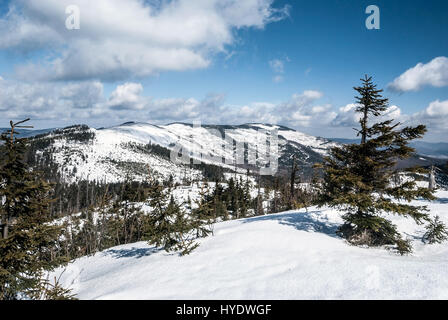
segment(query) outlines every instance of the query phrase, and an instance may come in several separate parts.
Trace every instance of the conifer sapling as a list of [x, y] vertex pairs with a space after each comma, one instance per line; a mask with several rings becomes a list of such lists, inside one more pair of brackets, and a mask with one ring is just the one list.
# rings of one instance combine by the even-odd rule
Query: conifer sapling
[[[392, 178], [397, 172], [395, 167], [397, 160], [409, 158], [415, 150], [408, 146], [409, 141], [423, 137], [427, 129], [423, 124], [415, 127], [400, 127], [401, 123], [394, 123], [393, 119], [384, 120], [384, 116], [388, 109], [388, 99], [382, 97], [381, 92], [372, 81], [372, 77], [366, 77], [362, 80], [362, 86], [353, 88], [358, 92], [356, 112], [360, 114], [360, 129], [356, 131], [361, 138], [360, 144], [350, 144], [332, 148], [323, 163], [324, 177], [320, 194], [320, 204], [341, 209], [346, 213], [343, 215], [344, 223], [337, 232], [352, 244], [373, 246], [394, 245], [403, 254], [411, 251], [410, 243], [402, 239], [395, 226], [382, 215], [386, 212], [412, 218], [419, 224], [429, 220], [426, 206], [412, 206], [409, 201], [419, 198], [430, 200], [434, 199], [432, 191], [427, 188], [419, 187], [412, 178], [406, 179], [400, 185], [392, 185]], [[415, 168], [406, 170], [409, 172], [422, 173], [422, 169]]]

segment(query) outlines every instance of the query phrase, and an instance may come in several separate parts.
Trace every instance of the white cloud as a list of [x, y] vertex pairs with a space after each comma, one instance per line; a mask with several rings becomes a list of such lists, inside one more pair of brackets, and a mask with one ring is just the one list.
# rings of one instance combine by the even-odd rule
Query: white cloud
[[79, 83], [56, 83], [52, 84], [44, 83], [27, 83], [4, 80], [0, 83], [0, 119], [4, 120], [25, 118], [30, 117], [34, 119], [43, 120], [71, 121], [84, 117], [89, 118], [96, 109], [98, 103], [102, 101], [103, 91], [103, 84], [94, 81]]
[[325, 106], [315, 106], [311, 108], [311, 113], [316, 114], [321, 114], [328, 111], [331, 106], [327, 105]]
[[209, 95], [200, 101], [194, 98], [181, 98], [153, 99], [141, 95], [143, 89], [141, 85], [136, 83], [127, 83], [116, 88], [107, 102], [99, 104], [96, 109], [101, 110], [108, 109], [116, 117], [123, 120], [131, 120], [140, 119], [156, 123], [166, 123], [176, 121], [191, 122], [195, 120], [200, 120], [204, 123], [217, 124], [238, 124], [252, 122], [275, 123], [281, 123], [286, 125], [307, 127], [317, 123], [321, 124], [330, 122], [336, 115], [330, 111], [331, 106], [313, 104], [324, 95], [320, 92], [311, 90], [305, 91], [301, 94], [294, 94], [289, 101], [277, 104], [266, 102], [254, 102], [247, 105], [230, 105], [225, 103], [225, 96], [218, 94]]
[[327, 105], [326, 106], [320, 105], [316, 106], [314, 103], [323, 97], [323, 92], [312, 90], [307, 90], [300, 94], [293, 94], [289, 101], [277, 104], [273, 110], [270, 111], [277, 116], [277, 123], [288, 125], [295, 127], [309, 127], [319, 123], [323, 125], [331, 121], [335, 114], [330, 110], [331, 106]]
[[398, 92], [417, 91], [426, 86], [441, 87], [448, 86], [448, 58], [443, 56], [434, 59], [427, 64], [419, 63], [414, 67], [408, 70], [393, 81], [388, 87], [393, 90]]
[[360, 114], [355, 112], [355, 110], [358, 106], [358, 104], [347, 104], [347, 105], [339, 108], [339, 111], [337, 115], [333, 121], [332, 124], [334, 126], [350, 127], [359, 124], [360, 116]]
[[443, 101], [437, 100], [435, 101], [430, 103], [428, 107], [426, 109], [424, 113], [430, 117], [448, 116], [448, 100]]
[[[113, 108], [114, 115], [124, 120], [142, 119], [155, 123], [166, 123], [176, 121], [191, 122], [195, 120], [200, 120], [204, 123], [215, 124], [238, 124], [254, 122], [271, 123], [279, 123], [287, 125], [306, 127], [316, 124], [329, 123], [335, 116], [329, 105], [314, 105], [315, 101], [323, 96], [322, 92], [309, 90], [302, 93], [293, 95], [289, 101], [275, 104], [268, 102], [254, 102], [247, 105], [230, 105], [225, 103], [225, 97], [220, 94], [213, 94], [206, 97], [201, 101], [194, 98], [182, 98], [152, 99], [148, 97], [134, 96], [129, 100], [120, 99], [120, 105], [126, 105], [128, 108]], [[136, 104], [144, 103], [144, 107], [138, 108], [132, 107]], [[106, 105], [111, 108], [110, 101], [115, 99], [111, 97]], [[129, 97], [124, 93], [121, 97]]]
[[85, 109], [90, 108], [94, 105], [100, 100], [103, 95], [103, 87], [102, 83], [95, 81], [91, 82], [73, 83], [64, 84], [60, 87], [60, 91], [57, 93], [61, 99], [66, 101], [71, 104], [73, 108]]
[[442, 133], [444, 137], [445, 142], [448, 135], [448, 100], [443, 101], [437, 100], [430, 103], [425, 109], [420, 112], [413, 114], [410, 121], [414, 124], [425, 124], [429, 129], [431, 133]]
[[[274, 83], [278, 83], [283, 82], [284, 78], [283, 74], [285, 71], [285, 63], [283, 60], [279, 59], [274, 59], [269, 61], [269, 65], [272, 71], [275, 75], [273, 76], [272, 80]], [[290, 61], [288, 57], [286, 57], [285, 61], [288, 62]]]
[[397, 120], [403, 117], [401, 110], [398, 106], [394, 105], [390, 106], [389, 106], [382, 116], [382, 120], [385, 119], [393, 119]]
[[284, 80], [283, 76], [278, 75], [273, 77], [273, 82], [278, 83], [282, 82]]
[[446, 142], [446, 137], [448, 137], [448, 100], [443, 101], [437, 100], [430, 103], [425, 109], [410, 116], [408, 121], [410, 125], [415, 125], [424, 124], [428, 128], [428, 132], [425, 136], [425, 138], [428, 138], [434, 141], [441, 141]]
[[315, 100], [319, 99], [323, 97], [323, 93], [319, 91], [313, 90], [307, 90], [301, 95], [295, 95], [294, 97], [297, 99], [302, 99], [308, 101]]
[[138, 83], [125, 83], [125, 84], [117, 86], [117, 88], [113, 91], [109, 100], [107, 106], [113, 110], [120, 110], [124, 109], [129, 110], [142, 110], [145, 105], [145, 99], [140, 95], [143, 91], [143, 86]]
[[[50, 123], [60, 126], [81, 123], [96, 125], [110, 126], [127, 121], [145, 121], [156, 124], [164, 124], [177, 121], [188, 122], [200, 119], [202, 123], [215, 124], [238, 124], [256, 122], [280, 124], [320, 136], [351, 136], [355, 132], [350, 128], [359, 127], [360, 114], [355, 113], [356, 104], [348, 104], [335, 111], [331, 105], [319, 103], [324, 94], [320, 91], [308, 90], [291, 96], [289, 100], [280, 103], [262, 102], [255, 102], [244, 105], [230, 105], [225, 102], [225, 96], [221, 94], [211, 94], [200, 100], [193, 98], [175, 98], [155, 99], [145, 95], [142, 84], [133, 82], [129, 82], [118, 85], [108, 97], [104, 97], [103, 85], [97, 81], [61, 83], [23, 83], [6, 79], [0, 82], [0, 118], [5, 126], [10, 119], [19, 120], [29, 117], [38, 124], [42, 123], [41, 127], [48, 127]], [[411, 115], [403, 114], [398, 106], [392, 105], [378, 121], [394, 119], [406, 125], [426, 124], [429, 129], [428, 136], [432, 136], [435, 141], [448, 135], [448, 100], [444, 101], [437, 100], [432, 102], [421, 112]]]
[[[16, 70], [21, 77], [28, 79], [34, 77], [49, 80], [75, 80], [98, 79], [105, 81], [122, 80], [132, 77], [145, 76], [165, 71], [178, 71], [204, 68], [208, 66], [214, 53], [225, 51], [225, 47], [234, 44], [234, 31], [243, 28], [263, 28], [268, 23], [280, 20], [288, 15], [288, 7], [277, 9], [273, 7], [273, 0], [248, 0], [244, 1], [226, 0], [185, 0], [148, 2], [137, 0], [16, 0], [11, 3], [9, 13], [0, 20], [0, 49], [13, 49], [27, 52], [50, 48], [55, 54], [47, 60], [21, 66]], [[81, 30], [66, 30], [65, 25], [65, 8], [69, 5], [76, 5], [80, 8], [81, 20]]]
[[[332, 125], [336, 127], [358, 127], [362, 115], [356, 112], [356, 108], [360, 105], [359, 104], [355, 104], [347, 104], [346, 106], [340, 107], [336, 117], [332, 120]], [[375, 118], [375, 122], [385, 121], [386, 120], [393, 119], [398, 121], [405, 120], [405, 116], [401, 114], [401, 110], [397, 105], [393, 105], [388, 107], [381, 117]]]
[[283, 61], [278, 59], [274, 59], [274, 60], [269, 61], [270, 68], [271, 68], [273, 72], [278, 73], [283, 73], [284, 71], [284, 65]]

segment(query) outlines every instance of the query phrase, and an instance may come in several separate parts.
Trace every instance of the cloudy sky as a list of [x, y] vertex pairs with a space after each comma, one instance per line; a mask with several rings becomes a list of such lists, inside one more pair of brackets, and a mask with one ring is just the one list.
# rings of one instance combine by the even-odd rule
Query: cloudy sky
[[[426, 123], [429, 129], [426, 141], [448, 141], [448, 18], [448, 2], [444, 0], [374, 1], [380, 10], [380, 30], [368, 30], [365, 25], [367, 7], [372, 1], [319, 0], [311, 1], [255, 0], [1, 0], [0, 8], [0, 127], [6, 127], [10, 120], [31, 117], [36, 128], [59, 127], [82, 122], [95, 127], [116, 125], [128, 121], [145, 121], [158, 124], [176, 121], [235, 124], [254, 122], [283, 124], [310, 134], [328, 137], [353, 137], [357, 119], [353, 88], [364, 74], [369, 74], [390, 99], [390, 107], [385, 117], [397, 119], [405, 124]], [[80, 15], [80, 28], [72, 30], [66, 27], [69, 14], [65, 11], [69, 5], [77, 5]]]

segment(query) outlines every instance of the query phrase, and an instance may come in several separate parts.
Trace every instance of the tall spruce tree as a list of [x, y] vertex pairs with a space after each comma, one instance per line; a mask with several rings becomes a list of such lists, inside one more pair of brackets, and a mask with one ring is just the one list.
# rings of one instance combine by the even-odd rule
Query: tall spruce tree
[[[24, 298], [32, 299], [53, 298], [61, 298], [56, 291], [52, 292], [45, 275], [66, 260], [57, 253], [59, 239], [63, 228], [47, 223], [51, 221], [49, 209], [51, 201], [50, 196], [51, 186], [46, 182], [42, 180], [38, 172], [30, 170], [24, 162], [24, 157], [27, 146], [27, 140], [16, 137], [15, 124], [11, 121], [11, 131], [1, 134], [0, 167], [0, 219], [3, 225], [3, 231], [0, 237], [0, 300], [7, 299], [7, 300]], [[68, 293], [62, 289], [57, 285], [58, 292]]]
[[[421, 198], [430, 200], [434, 199], [432, 191], [427, 188], [418, 187], [414, 180], [408, 179], [399, 185], [391, 185], [392, 176], [396, 173], [395, 165], [398, 159], [404, 159], [410, 157], [415, 150], [408, 146], [409, 141], [422, 137], [426, 131], [426, 127], [422, 124], [415, 127], [406, 127], [399, 129], [400, 123], [396, 123], [392, 120], [381, 121], [381, 117], [388, 108], [388, 99], [382, 97], [381, 92], [372, 81], [371, 77], [365, 76], [360, 87], [353, 88], [360, 94], [356, 98], [358, 106], [355, 111], [361, 114], [360, 123], [361, 128], [357, 132], [361, 139], [361, 144], [351, 144], [332, 148], [329, 155], [323, 162], [324, 176], [320, 197], [320, 203], [344, 210], [344, 223], [337, 232], [353, 244], [374, 246], [393, 245], [403, 254], [411, 251], [410, 243], [402, 238], [394, 225], [380, 214], [385, 213], [390, 213], [413, 218], [419, 225], [428, 219], [426, 206], [414, 206], [409, 203], [412, 199]], [[422, 169], [415, 168], [406, 170], [412, 172], [422, 172]]]

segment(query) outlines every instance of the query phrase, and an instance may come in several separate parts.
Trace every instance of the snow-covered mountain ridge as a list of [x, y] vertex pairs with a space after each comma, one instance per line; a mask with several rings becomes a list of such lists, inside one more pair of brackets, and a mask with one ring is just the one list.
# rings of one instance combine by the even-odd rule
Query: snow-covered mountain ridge
[[[267, 131], [278, 130], [279, 167], [289, 165], [294, 154], [297, 159], [303, 166], [310, 166], [314, 163], [320, 161], [327, 152], [328, 148], [337, 144], [326, 139], [310, 136], [283, 126], [260, 124], [250, 124], [234, 126], [216, 125], [208, 125], [197, 127], [191, 124], [175, 123], [161, 126], [144, 123], [136, 123], [132, 122], [109, 128], [94, 129], [84, 126], [75, 126], [63, 129], [59, 129], [33, 138], [36, 152], [41, 159], [48, 158], [58, 167], [58, 171], [66, 181], [75, 181], [84, 179], [105, 182], [115, 182], [127, 179], [138, 180], [146, 179], [149, 173], [163, 179], [167, 179], [170, 175], [178, 179], [187, 176], [191, 178], [201, 178], [201, 171], [196, 168], [191, 169], [180, 164], [176, 164], [169, 160], [170, 151], [177, 147], [187, 150], [199, 150], [214, 157], [202, 162], [222, 167], [228, 170], [246, 171], [244, 164], [237, 167], [223, 160], [234, 158], [235, 144], [242, 143], [247, 149], [251, 148], [246, 142], [256, 143], [263, 130]], [[154, 146], [160, 146], [158, 152], [154, 152]]]

